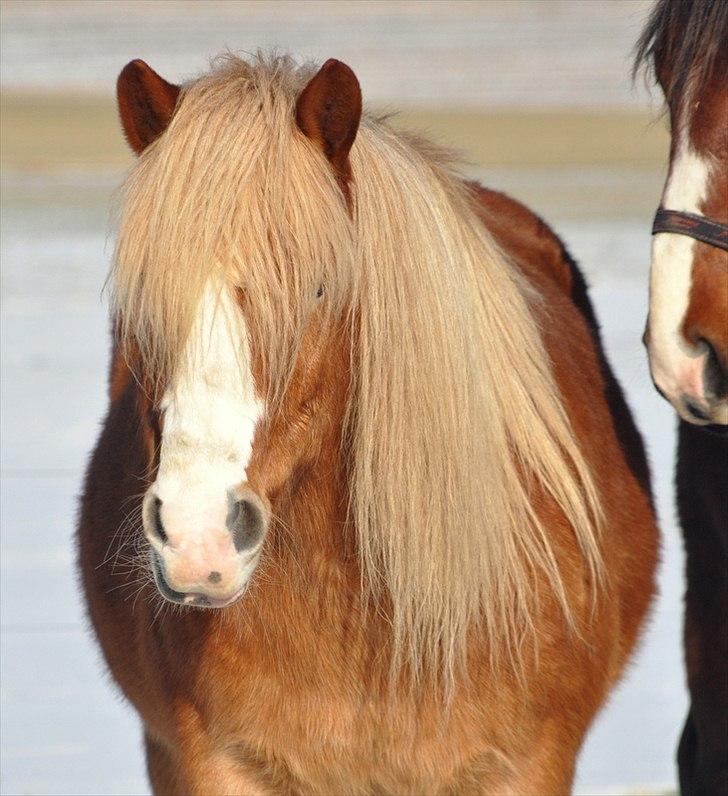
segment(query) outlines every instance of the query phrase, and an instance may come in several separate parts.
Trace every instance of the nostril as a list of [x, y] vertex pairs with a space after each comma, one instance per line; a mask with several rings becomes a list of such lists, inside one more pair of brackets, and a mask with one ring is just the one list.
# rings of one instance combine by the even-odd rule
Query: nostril
[[252, 501], [244, 499], [235, 502], [228, 513], [227, 524], [228, 528], [232, 534], [236, 551], [241, 552], [254, 546], [260, 539], [264, 530], [264, 520], [262, 512]]
[[722, 364], [715, 348], [709, 341], [702, 339], [701, 341], [707, 348], [708, 353], [705, 365], [704, 376], [705, 389], [707, 394], [720, 397], [725, 396], [728, 392], [728, 372]]
[[709, 420], [709, 416], [692, 400], [688, 396], [683, 396], [683, 404], [685, 408], [692, 417], [703, 422]]
[[168, 538], [163, 526], [161, 518], [161, 508], [162, 502], [160, 498], [155, 497], [151, 509], [151, 526], [158, 537], [162, 542], [166, 544], [168, 540]]

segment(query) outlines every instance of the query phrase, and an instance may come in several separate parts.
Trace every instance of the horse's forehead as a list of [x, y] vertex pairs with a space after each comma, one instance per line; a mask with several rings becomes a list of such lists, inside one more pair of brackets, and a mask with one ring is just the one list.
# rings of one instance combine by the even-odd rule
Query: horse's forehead
[[253, 379], [249, 375], [251, 357], [248, 326], [244, 312], [235, 291], [210, 279], [205, 285], [201, 295], [187, 343], [181, 357], [178, 371], [170, 387], [177, 389], [203, 381], [212, 387], [234, 385], [235, 389], [255, 389]]
[[[692, 147], [701, 154], [724, 160], [728, 154], [728, 130], [726, 123], [728, 116], [728, 84], [723, 80], [711, 80], [695, 94], [691, 95], [685, 103], [683, 125], [687, 130]], [[717, 170], [725, 175], [728, 169]]]
[[[686, 105], [683, 122], [674, 133], [675, 146], [672, 153], [671, 172], [681, 165], [682, 176], [681, 181], [686, 182], [687, 187], [680, 190], [693, 190], [696, 180], [701, 181], [701, 194], [698, 202], [696, 197], [694, 212], [722, 223], [728, 222], [728, 204], [725, 199], [728, 194], [728, 169], [725, 165], [728, 154], [728, 129], [725, 124], [728, 117], [728, 86], [721, 81], [711, 81], [701, 89], [700, 96], [694, 96]], [[691, 153], [692, 166], [686, 170], [685, 151]], [[675, 187], [679, 189], [678, 179]], [[693, 182], [693, 189], [688, 185]]]

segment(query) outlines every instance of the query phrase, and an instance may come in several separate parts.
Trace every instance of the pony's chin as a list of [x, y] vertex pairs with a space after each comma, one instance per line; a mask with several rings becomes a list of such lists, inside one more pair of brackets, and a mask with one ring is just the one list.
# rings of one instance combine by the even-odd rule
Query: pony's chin
[[152, 569], [156, 586], [162, 597], [173, 604], [199, 608], [223, 609], [231, 605], [241, 598], [247, 589], [247, 582], [231, 596], [226, 598], [215, 598], [202, 593], [190, 592], [178, 592], [169, 586], [164, 576], [163, 564], [157, 552], [152, 549], [151, 554]]

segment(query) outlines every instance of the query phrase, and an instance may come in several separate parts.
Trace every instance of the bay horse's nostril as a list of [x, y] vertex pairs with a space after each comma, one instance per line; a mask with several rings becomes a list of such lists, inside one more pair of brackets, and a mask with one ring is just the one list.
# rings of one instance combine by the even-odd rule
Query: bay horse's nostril
[[227, 526], [232, 534], [235, 547], [239, 553], [254, 546], [261, 538], [265, 529], [265, 522], [262, 510], [252, 500], [242, 499], [233, 503], [227, 516]]
[[728, 395], [728, 369], [724, 367], [715, 347], [708, 341], [703, 339], [702, 342], [707, 346], [708, 354], [706, 361], [704, 373], [704, 378], [706, 393], [710, 396], [722, 398]]
[[697, 403], [687, 396], [683, 396], [683, 405], [690, 415], [694, 418], [701, 421], [709, 421], [709, 416]]
[[166, 545], [168, 538], [163, 526], [161, 518], [161, 508], [162, 502], [159, 497], [154, 497], [151, 508], [150, 515], [150, 526], [159, 539]]

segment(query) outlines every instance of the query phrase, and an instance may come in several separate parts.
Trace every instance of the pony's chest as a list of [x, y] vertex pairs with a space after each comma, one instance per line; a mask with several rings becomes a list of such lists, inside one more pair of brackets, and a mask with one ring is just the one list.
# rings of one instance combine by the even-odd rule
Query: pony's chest
[[222, 751], [246, 778], [253, 774], [263, 786], [294, 792], [317, 794], [346, 793], [386, 793], [415, 794], [439, 792], [466, 770], [480, 754], [473, 744], [474, 736], [462, 732], [462, 728], [453, 733], [422, 732], [422, 727], [415, 728], [405, 715], [388, 714], [374, 705], [356, 705], [353, 700], [313, 694], [292, 697], [268, 691], [270, 701], [258, 700], [255, 705], [241, 705], [223, 718], [215, 733]]
[[[362, 696], [362, 683], [346, 673], [346, 666], [337, 669], [333, 662], [320, 657], [302, 664], [296, 677], [281, 679], [250, 661], [242, 662], [233, 681], [228, 670], [219, 669], [204, 688], [205, 721], [208, 737], [213, 739], [219, 753], [226, 754], [242, 773], [255, 772], [266, 785], [285, 783], [287, 790], [312, 793], [368, 793], [377, 792], [414, 793], [430, 792], [458, 775], [482, 749], [484, 725], [468, 727], [458, 720], [439, 725], [435, 717], [401, 705], [387, 704], [379, 698]], [[438, 783], [421, 779], [426, 771], [438, 771]]]

